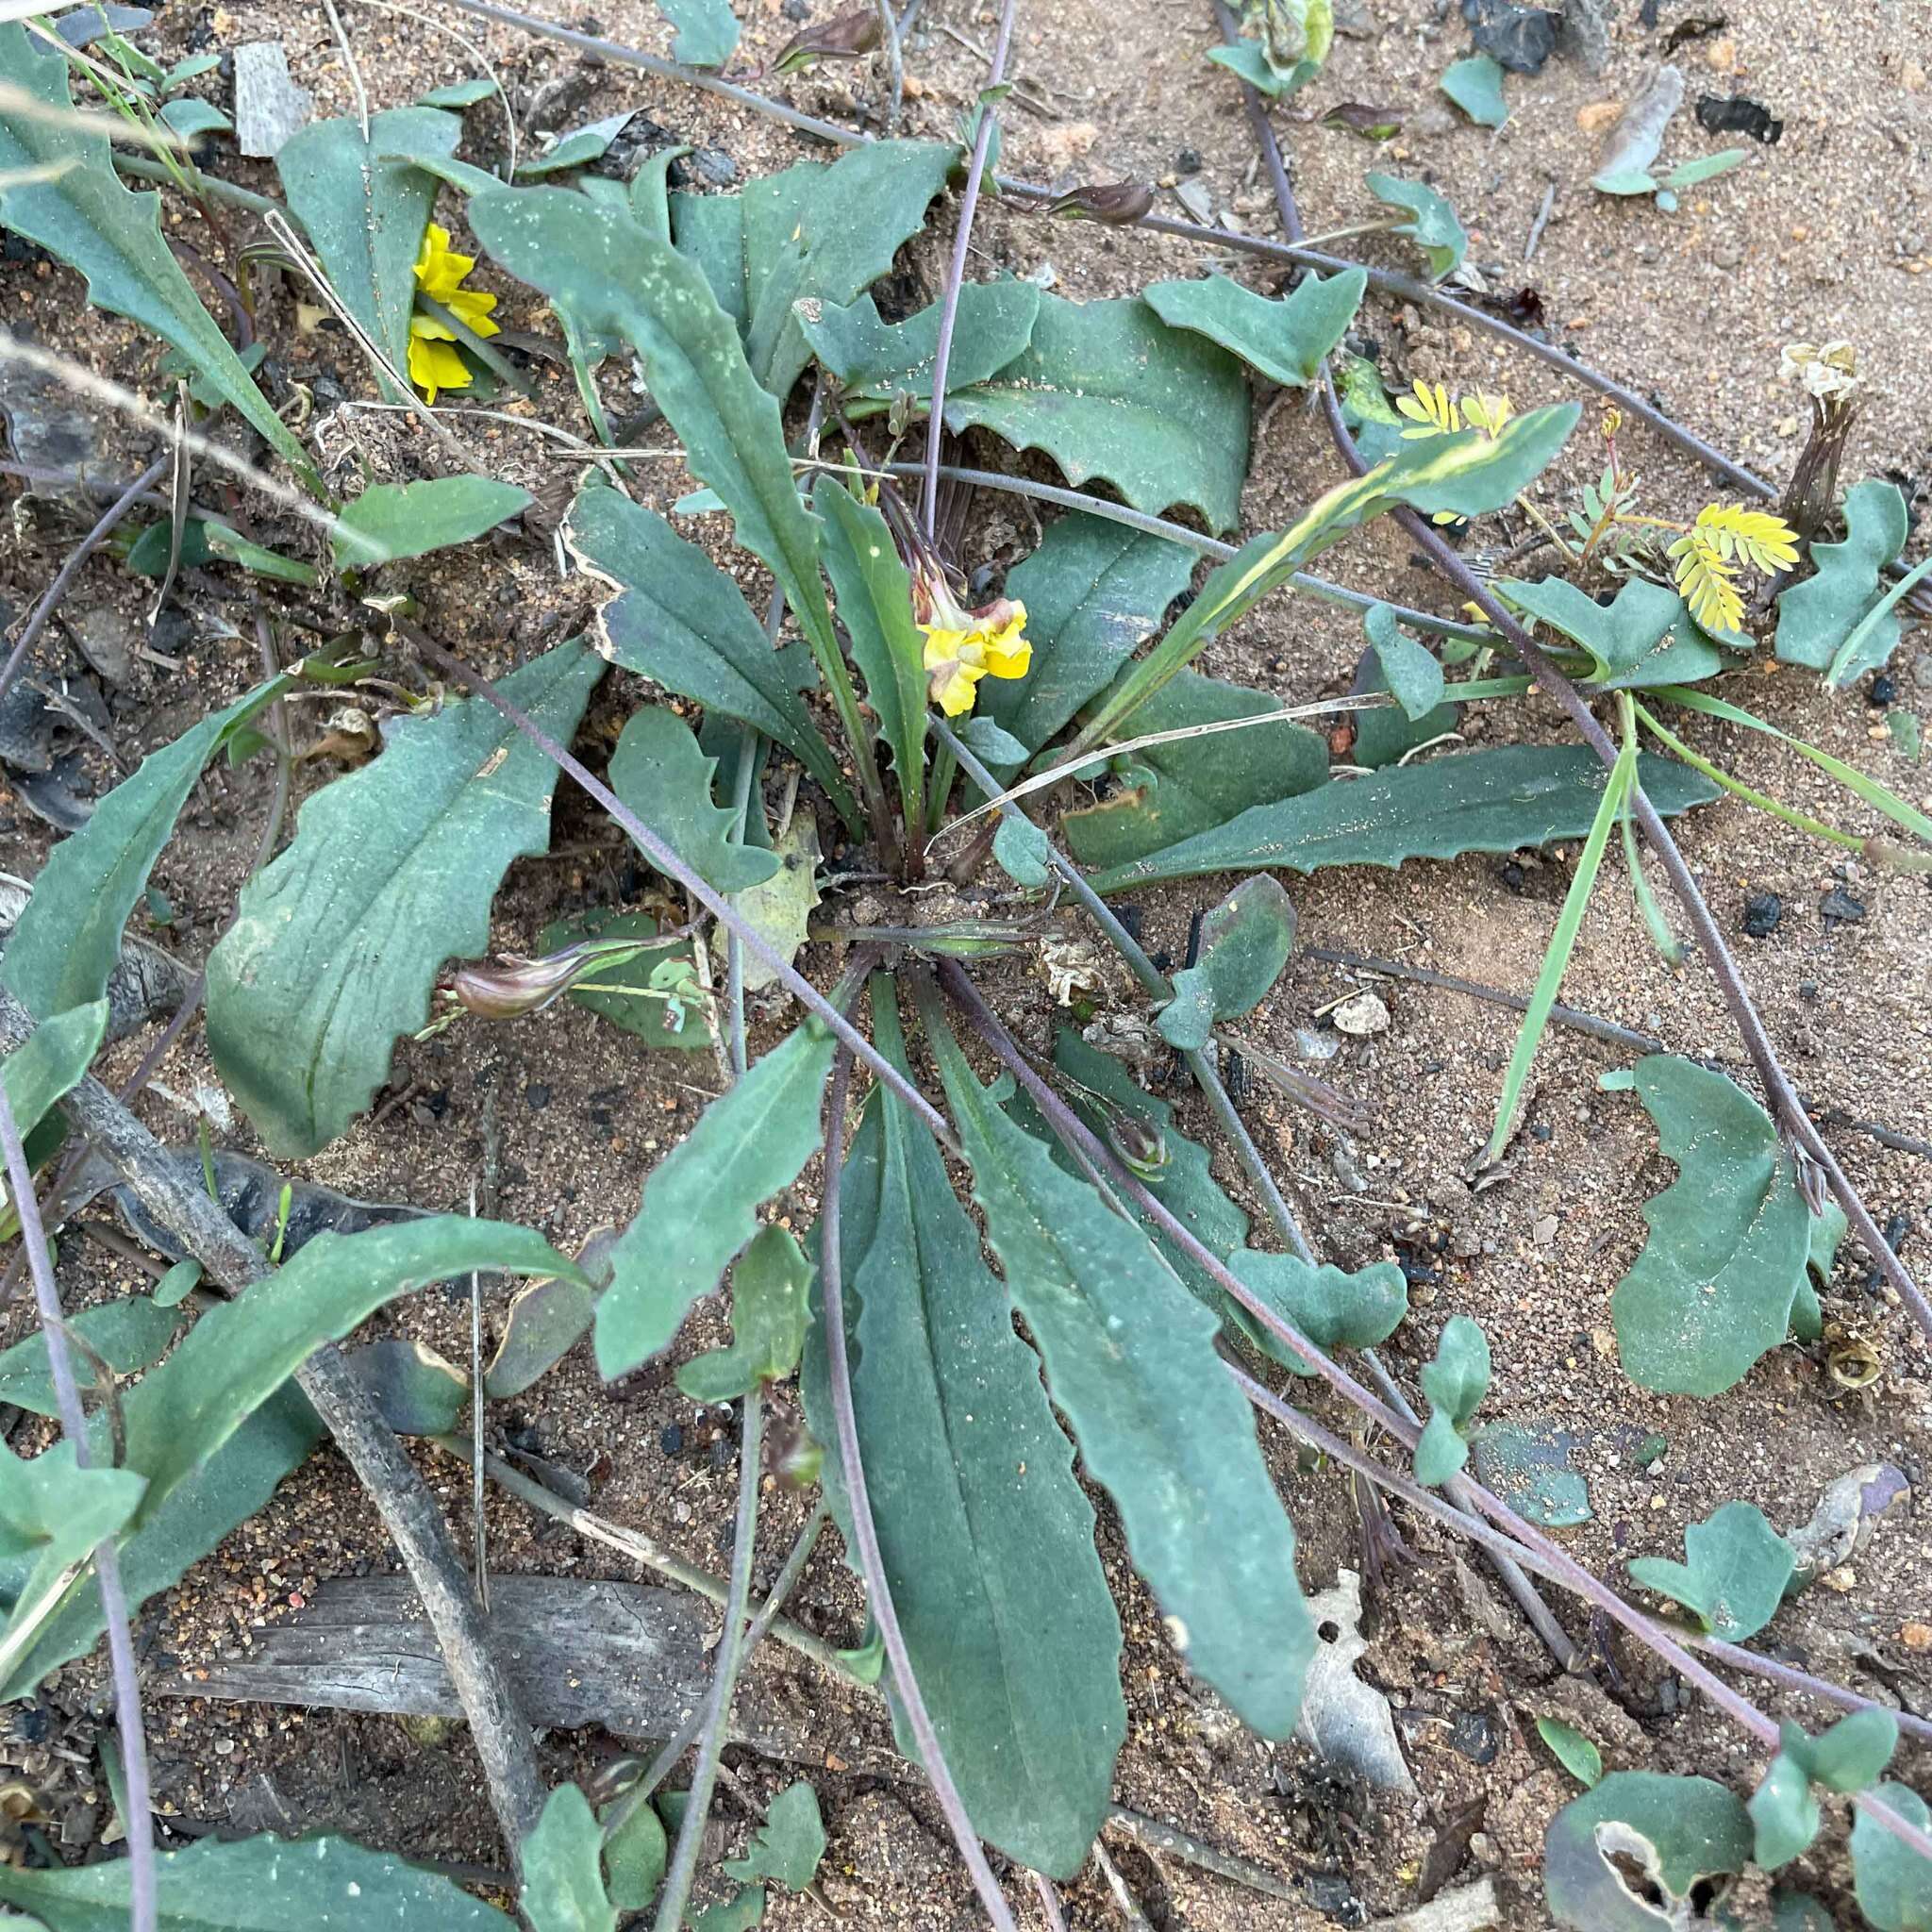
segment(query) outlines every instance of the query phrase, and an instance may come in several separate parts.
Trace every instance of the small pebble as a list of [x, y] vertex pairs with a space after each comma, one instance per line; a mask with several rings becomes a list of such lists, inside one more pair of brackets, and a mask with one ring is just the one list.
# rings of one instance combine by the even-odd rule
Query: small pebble
[[1175, 170], [1179, 175], [1190, 175], [1200, 173], [1204, 161], [1198, 152], [1191, 148], [1183, 148], [1178, 154], [1175, 160]]
[[1547, 1143], [1554, 1139], [1554, 1127], [1543, 1121], [1532, 1124], [1528, 1131], [1531, 1140], [1540, 1143]]
[[541, 1110], [549, 1106], [553, 1096], [553, 1090], [548, 1084], [533, 1083], [525, 1088], [525, 1096], [530, 1110]]
[[1558, 1228], [1558, 1220], [1554, 1214], [1540, 1218], [1534, 1224], [1531, 1235], [1537, 1246], [1545, 1247], [1553, 1246]]
[[1866, 692], [1867, 704], [1874, 708], [1883, 708], [1893, 703], [1897, 696], [1897, 688], [1895, 680], [1890, 674], [1882, 673], [1874, 677]]
[[737, 180], [739, 174], [738, 163], [722, 149], [714, 146], [698, 149], [690, 158], [690, 166], [701, 178], [714, 186], [724, 187]]
[[1899, 1634], [1900, 1641], [1908, 1649], [1919, 1652], [1932, 1651], [1932, 1624], [1918, 1622], [1908, 1622], [1901, 1626]]
[[1782, 901], [1776, 893], [1767, 891], [1752, 895], [1746, 902], [1743, 919], [1743, 929], [1746, 935], [1754, 939], [1766, 939], [1776, 929], [1782, 915]]
[[1354, 1038], [1366, 1038], [1385, 1032], [1391, 1024], [1388, 1008], [1378, 995], [1364, 991], [1344, 1002], [1333, 1011], [1331, 1018], [1336, 1030]]
[[659, 1446], [665, 1456], [675, 1457], [680, 1456], [684, 1445], [683, 1430], [677, 1424], [671, 1424], [660, 1432]]
[[1493, 1761], [1500, 1748], [1493, 1721], [1482, 1712], [1464, 1712], [1457, 1715], [1452, 1725], [1450, 1740], [1455, 1749], [1478, 1765], [1486, 1765]]
[[796, 24], [802, 24], [809, 18], [809, 9], [806, 0], [783, 0], [781, 10], [785, 18]]
[[1855, 923], [1862, 921], [1866, 916], [1866, 907], [1852, 897], [1840, 887], [1836, 886], [1822, 897], [1819, 906], [1820, 914], [1828, 925], [1837, 923]]

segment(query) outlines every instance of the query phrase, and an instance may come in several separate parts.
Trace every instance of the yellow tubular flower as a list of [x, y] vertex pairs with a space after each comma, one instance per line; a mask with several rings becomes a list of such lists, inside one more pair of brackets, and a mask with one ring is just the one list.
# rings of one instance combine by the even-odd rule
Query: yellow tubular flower
[[1003, 597], [970, 612], [958, 606], [938, 562], [927, 554], [912, 560], [914, 619], [925, 641], [922, 657], [931, 700], [948, 716], [958, 716], [974, 708], [978, 680], [989, 675], [1008, 679], [1023, 678], [1030, 668], [1031, 645], [1023, 634], [1027, 616], [1023, 604]]
[[[413, 271], [419, 291], [457, 314], [477, 336], [490, 337], [500, 331], [491, 317], [499, 298], [492, 294], [460, 287], [475, 265], [475, 258], [451, 250], [449, 232], [439, 225], [429, 224]], [[433, 405], [441, 389], [460, 390], [469, 387], [473, 376], [455, 345], [453, 329], [427, 314], [411, 316], [408, 375]]]

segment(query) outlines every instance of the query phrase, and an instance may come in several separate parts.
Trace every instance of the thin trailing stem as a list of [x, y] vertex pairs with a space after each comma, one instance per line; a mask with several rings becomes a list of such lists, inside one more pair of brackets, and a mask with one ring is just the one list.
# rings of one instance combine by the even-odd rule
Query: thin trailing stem
[[678, 1932], [694, 1880], [740, 1666], [748, 1649], [743, 1631], [756, 1546], [763, 1400], [762, 1384], [757, 1382], [741, 1402], [740, 1492], [725, 1619], [685, 1811], [655, 1919], [656, 1932]]
[[856, 1556], [919, 1757], [983, 1906], [1000, 1932], [1018, 1931], [952, 1778], [911, 1664], [884, 1568], [858, 1441], [843, 1317], [841, 1235], [841, 1174], [853, 1057], [842, 1045], [835, 1058], [826, 1111], [821, 1228], [821, 1285], [830, 1394], [835, 1415], [841, 1474], [846, 1488]]
[[[149, 1767], [127, 1603], [121, 1576], [116, 1541], [109, 1535], [94, 1548], [93, 1561], [106, 1627], [115, 1697], [115, 1713], [126, 1782], [126, 1816], [123, 1821], [129, 1851], [131, 1932], [155, 1932], [158, 1909]], [[75, 1469], [89, 1469], [93, 1461], [46, 1238], [21, 1135], [4, 1082], [0, 1080], [0, 1148], [26, 1256], [63, 1431], [72, 1447]]]
[[904, 85], [903, 53], [898, 22], [891, 0], [874, 0], [880, 25], [882, 46], [887, 58], [889, 96], [889, 105], [883, 122], [885, 132], [889, 138], [896, 134], [903, 108]]
[[534, 401], [540, 397], [538, 388], [525, 373], [490, 341], [483, 337], [458, 313], [419, 288], [414, 294], [415, 305], [452, 331], [458, 341], [501, 380], [527, 399]]
[[[992, 100], [981, 98], [974, 144], [961, 200], [954, 247], [943, 290], [932, 379], [932, 402], [928, 414], [924, 472], [921, 500], [921, 525], [928, 541], [934, 539], [937, 509], [938, 474], [949, 364], [973, 224], [996, 121], [996, 105]], [[1018, 0], [1004, 0], [990, 67], [989, 89], [998, 86], [1004, 76]], [[890, 11], [890, 0], [878, 0], [883, 11]], [[896, 50], [896, 37], [888, 24], [888, 32]]]

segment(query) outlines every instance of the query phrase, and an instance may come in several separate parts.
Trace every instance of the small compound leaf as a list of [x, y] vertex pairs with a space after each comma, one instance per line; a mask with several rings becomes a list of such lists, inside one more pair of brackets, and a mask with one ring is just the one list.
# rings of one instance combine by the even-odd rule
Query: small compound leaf
[[594, 1293], [590, 1285], [573, 1274], [533, 1280], [512, 1297], [495, 1355], [485, 1371], [484, 1391], [488, 1399], [505, 1399], [523, 1393], [558, 1363], [591, 1327], [594, 1313]]
[[1247, 1014], [1266, 997], [1286, 964], [1293, 945], [1296, 919], [1285, 889], [1271, 874], [1262, 874], [1239, 886], [1201, 920], [1198, 961], [1174, 974], [1174, 999], [1157, 1017], [1158, 1029], [1168, 1043], [1184, 1052], [1206, 1046], [1217, 1021]]
[[1778, 1608], [1796, 1564], [1790, 1546], [1755, 1505], [1734, 1500], [1686, 1530], [1687, 1563], [1654, 1557], [1632, 1558], [1628, 1566], [1633, 1581], [1675, 1600], [1690, 1611], [1703, 1629], [1731, 1642], [1743, 1642], [1765, 1626]]
[[1847, 491], [1843, 507], [1847, 534], [1840, 543], [1813, 542], [1810, 553], [1814, 575], [1779, 594], [1775, 654], [1779, 659], [1830, 674], [1836, 689], [1888, 662], [1903, 631], [1904, 620], [1896, 608], [1887, 612], [1865, 635], [1853, 664], [1837, 666], [1836, 656], [1887, 591], [1882, 572], [1902, 552], [1910, 527], [1907, 508], [1902, 491], [1889, 480], [1866, 479]]
[[[885, 404], [903, 394], [929, 405], [941, 307], [936, 303], [894, 325], [883, 322], [869, 292], [847, 308], [811, 297], [793, 306], [800, 327], [814, 356], [852, 399]], [[1007, 279], [990, 283], [968, 283], [961, 287], [948, 367], [948, 389], [962, 389], [989, 380], [1024, 352], [1030, 342], [1041, 291], [1030, 282]]]
[[1439, 82], [1441, 91], [1470, 120], [1482, 126], [1500, 128], [1509, 114], [1502, 93], [1503, 67], [1488, 54], [1480, 53], [1454, 62]]
[[1433, 188], [1383, 173], [1372, 172], [1363, 177], [1372, 194], [1385, 205], [1408, 211], [1409, 219], [1391, 231], [1414, 242], [1429, 261], [1431, 280], [1440, 281], [1460, 265], [1468, 249], [1468, 237], [1452, 205]]
[[815, 1790], [808, 1781], [798, 1780], [772, 1799], [765, 1823], [755, 1835], [744, 1857], [722, 1861], [724, 1874], [743, 1882], [773, 1880], [793, 1892], [803, 1892], [811, 1882], [827, 1844]]
[[1632, 1085], [1657, 1124], [1661, 1153], [1678, 1165], [1678, 1178], [1643, 1208], [1650, 1233], [1642, 1252], [1612, 1293], [1611, 1310], [1623, 1368], [1639, 1385], [1657, 1391], [1712, 1395], [1737, 1385], [1758, 1358], [1786, 1341], [1809, 1253], [1810, 1218], [1791, 1163], [1768, 1115], [1734, 1082], [1678, 1057], [1643, 1058], [1632, 1072]]
[[[758, 1384], [784, 1380], [797, 1366], [808, 1323], [807, 1291], [813, 1271], [793, 1236], [783, 1227], [767, 1226], [757, 1235], [732, 1269], [731, 1311], [733, 1340], [728, 1348], [704, 1353], [679, 1367], [675, 1377], [681, 1392], [702, 1405], [720, 1404], [744, 1397]], [[740, 1872], [733, 1874], [747, 1879], [760, 1874]]]
[[537, 1825], [525, 1837], [521, 1849], [523, 1882], [519, 1899], [520, 1908], [534, 1932], [614, 1932], [618, 1913], [605, 1893], [601, 1867], [602, 1829], [582, 1790], [568, 1783], [550, 1791]]
[[373, 484], [341, 511], [330, 540], [339, 570], [363, 569], [472, 541], [528, 508], [533, 499], [526, 490], [485, 476], [460, 475], [427, 479], [410, 484]]
[[1262, 377], [1285, 387], [1307, 388], [1318, 379], [1328, 355], [1339, 345], [1358, 309], [1366, 285], [1366, 271], [1353, 268], [1324, 279], [1310, 273], [1285, 300], [1265, 299], [1219, 273], [1199, 280], [1156, 283], [1143, 290], [1144, 299], [1170, 327], [1194, 331], [1234, 354]]
[[106, 1034], [110, 1002], [104, 997], [44, 1020], [23, 1044], [0, 1059], [0, 1082], [4, 1082], [8, 1105], [23, 1141], [85, 1075]]
[[773, 853], [739, 842], [737, 813], [712, 803], [716, 761], [704, 754], [689, 724], [665, 708], [653, 706], [639, 709], [625, 722], [608, 765], [608, 783], [622, 803], [656, 832], [687, 865], [721, 894], [735, 894], [772, 878], [779, 864]]
[[1568, 1772], [1587, 1788], [1594, 1788], [1604, 1775], [1602, 1756], [1595, 1743], [1580, 1730], [1562, 1719], [1546, 1715], [1536, 1718], [1537, 1730], [1545, 1744]]
[[644, 1182], [639, 1212], [610, 1252], [613, 1278], [597, 1302], [594, 1348], [600, 1372], [608, 1380], [626, 1373], [667, 1347], [693, 1303], [715, 1289], [730, 1262], [756, 1234], [755, 1209], [794, 1181], [819, 1142], [820, 1098], [832, 1063], [834, 1041], [829, 1033], [809, 1021], [757, 1061], [738, 1082], [708, 1106], [695, 1125], [655, 1167]]
[[[183, 1851], [162, 1854], [155, 1859], [159, 1924], [170, 1932], [307, 1932], [341, 1902], [341, 1915], [363, 1924], [407, 1925], [409, 1932], [517, 1932], [512, 1919], [464, 1891], [454, 1880], [336, 1837], [291, 1840], [264, 1834], [230, 1841], [208, 1840]], [[125, 1857], [61, 1870], [31, 1872], [0, 1865], [0, 1899], [36, 1917], [51, 1932], [101, 1932], [126, 1920], [130, 1905], [130, 1862]]]
[[0, 957], [0, 982], [39, 1022], [101, 999], [122, 957], [123, 926], [144, 894], [150, 873], [203, 769], [282, 688], [279, 679], [207, 718], [172, 743], [156, 752], [97, 805], [86, 825], [58, 843], [42, 869]]
[[1238, 522], [1249, 444], [1249, 400], [1240, 363], [1196, 333], [1168, 328], [1148, 303], [1137, 297], [1078, 304], [1043, 295], [1027, 349], [988, 381], [950, 392], [945, 403], [945, 425], [957, 434], [976, 426], [991, 430], [1016, 448], [1043, 450], [1077, 488], [1097, 477], [1113, 484], [1132, 508], [1157, 514], [1179, 504], [1197, 508], [1212, 529], [1226, 529]]
[[[390, 109], [368, 117], [367, 130], [355, 116], [314, 123], [294, 132], [275, 156], [275, 166], [291, 210], [301, 224], [338, 297], [399, 374], [406, 378], [416, 286], [414, 272], [437, 194], [437, 177], [406, 157], [453, 158], [463, 128], [459, 118], [425, 105]], [[383, 393], [403, 399], [384, 378]]]
[[1605, 690], [1639, 690], [1665, 684], [1693, 684], [1725, 670], [1725, 660], [1693, 624], [1683, 599], [1674, 591], [1639, 577], [1626, 580], [1610, 605], [1603, 606], [1567, 581], [1554, 577], [1533, 582], [1507, 581], [1494, 587], [1507, 603], [1549, 625], [1587, 652], [1591, 661], [1590, 681]]
[[344, 1359], [368, 1390], [388, 1425], [399, 1435], [425, 1437], [453, 1432], [470, 1400], [468, 1377], [439, 1353], [423, 1342], [397, 1338], [386, 1338], [345, 1352]]
[[[1744, 1806], [1724, 1787], [1707, 1779], [1638, 1772], [1612, 1773], [1557, 1814], [1546, 1836], [1544, 1869], [1545, 1900], [1556, 1923], [1575, 1932], [1672, 1932], [1691, 1923], [1690, 1899], [1703, 1884], [1741, 1873], [1753, 1851], [1753, 1831]], [[1666, 1902], [1656, 1907], [1633, 1890], [1619, 1869], [1628, 1861]]]
[[1044, 830], [1023, 816], [1001, 818], [993, 838], [992, 856], [1015, 885], [1029, 891], [1045, 885], [1052, 874], [1050, 862], [1051, 843]]
[[676, 29], [672, 57], [685, 65], [702, 69], [723, 69], [739, 44], [741, 27], [726, 0], [658, 0], [660, 9]]
[[[1393, 866], [1416, 857], [1451, 858], [1471, 852], [1503, 852], [1586, 836], [1595, 817], [1607, 774], [1593, 754], [1581, 747], [1512, 746], [1480, 750], [1380, 772], [1368, 778], [1327, 784], [1307, 794], [1255, 808], [1214, 829], [1096, 874], [1091, 883], [1107, 894], [1156, 882], [1231, 871], [1287, 870], [1308, 873], [1335, 864]], [[1645, 757], [1639, 758], [1640, 781], [1660, 814], [1674, 815], [1718, 795], [1708, 781], [1676, 761]], [[1078, 853], [1077, 815], [1068, 815], [1068, 836]]]
[[[1858, 1907], [1877, 1932], [1932, 1932], [1932, 1862], [1861, 1810], [1854, 1816], [1850, 1840]], [[1903, 1783], [1885, 1782], [1874, 1793], [1921, 1831], [1932, 1830], [1932, 1807]]]
[[[1342, 1346], [1361, 1347], [1376, 1345], [1391, 1337], [1407, 1314], [1407, 1280], [1394, 1263], [1377, 1263], [1352, 1273], [1328, 1265], [1312, 1266], [1293, 1255], [1258, 1252], [1243, 1248], [1227, 1257], [1227, 1265], [1241, 1281], [1326, 1353]], [[1305, 1377], [1316, 1374], [1298, 1356], [1262, 1328], [1246, 1310], [1238, 1311], [1242, 1327], [1272, 1357]]]
[[[695, 984], [696, 965], [692, 939], [683, 937], [653, 945], [626, 960], [599, 962], [584, 983], [571, 986], [569, 999], [641, 1039], [647, 1046], [671, 1051], [694, 1052], [708, 1049], [712, 1037], [700, 1000], [673, 999], [653, 976], [660, 974]], [[658, 930], [657, 920], [645, 913], [615, 914], [594, 909], [543, 928], [539, 945], [546, 956], [586, 940], [650, 940]]]
[[1376, 603], [1364, 615], [1364, 628], [1376, 656], [1387, 690], [1395, 697], [1405, 716], [1413, 723], [1424, 719], [1441, 704], [1446, 681], [1441, 662], [1432, 652], [1401, 629], [1390, 606]]
[[605, 154], [632, 119], [636, 109], [627, 109], [562, 134], [548, 150], [520, 161], [515, 175], [518, 182], [551, 175], [595, 161]]
[[[435, 974], [449, 957], [476, 958], [488, 947], [490, 903], [510, 860], [545, 849], [557, 766], [478, 697], [448, 704], [435, 718], [401, 720], [378, 759], [318, 791], [302, 808], [294, 841], [242, 889], [238, 918], [208, 960], [208, 1023], [210, 1046], [225, 1079], [275, 1157], [305, 1158], [343, 1132], [387, 1077], [395, 1039], [425, 1024]], [[574, 641], [510, 673], [500, 688], [554, 737], [568, 742], [604, 665], [594, 654]]]
[[1457, 1314], [1444, 1324], [1433, 1359], [1421, 1372], [1422, 1388], [1431, 1406], [1431, 1413], [1414, 1455], [1414, 1467], [1417, 1480], [1431, 1487], [1444, 1483], [1460, 1470], [1468, 1458], [1467, 1428], [1488, 1391], [1491, 1373], [1489, 1344], [1480, 1325], [1468, 1316]]

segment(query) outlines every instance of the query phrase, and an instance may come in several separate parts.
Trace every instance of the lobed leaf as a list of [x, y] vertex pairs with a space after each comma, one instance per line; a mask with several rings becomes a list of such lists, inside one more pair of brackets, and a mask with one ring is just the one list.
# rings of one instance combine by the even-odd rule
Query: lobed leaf
[[[1396, 1263], [1376, 1263], [1351, 1273], [1330, 1265], [1312, 1265], [1292, 1255], [1241, 1249], [1227, 1257], [1228, 1266], [1241, 1281], [1325, 1353], [1343, 1346], [1367, 1348], [1388, 1340], [1407, 1315], [1407, 1282]], [[1310, 1377], [1316, 1372], [1258, 1324], [1244, 1308], [1238, 1316], [1242, 1332], [1292, 1373]]]
[[726, 0], [658, 0], [658, 7], [676, 30], [672, 58], [685, 65], [702, 69], [724, 68], [738, 45], [741, 28]]
[[[1659, 1932], [1665, 1926], [1690, 1924], [1692, 1892], [1742, 1871], [1752, 1856], [1753, 1832], [1744, 1806], [1726, 1788], [1708, 1779], [1641, 1772], [1613, 1773], [1557, 1812], [1546, 1835], [1543, 1878], [1547, 1905], [1556, 1923], [1575, 1932]], [[1633, 1864], [1661, 1898], [1656, 1909], [1624, 1880], [1620, 1865]]]
[[1664, 685], [1692, 685], [1725, 670], [1726, 660], [1695, 625], [1683, 598], [1674, 591], [1641, 578], [1629, 578], [1607, 607], [1562, 578], [1552, 577], [1534, 582], [1507, 581], [1493, 586], [1501, 597], [1514, 608], [1547, 625], [1580, 647], [1591, 658], [1590, 682], [1604, 690], [1641, 690]]
[[1780, 593], [1774, 651], [1777, 658], [1828, 674], [1828, 683], [1839, 689], [1889, 661], [1905, 626], [1895, 608], [1877, 619], [1859, 644], [1855, 662], [1838, 665], [1837, 655], [1886, 593], [1883, 571], [1902, 551], [1911, 527], [1906, 499], [1896, 484], [1869, 478], [1847, 491], [1843, 506], [1847, 536], [1839, 543], [1813, 542], [1809, 552], [1815, 574]]
[[721, 1861], [723, 1873], [744, 1883], [771, 1879], [793, 1892], [804, 1892], [811, 1883], [827, 1844], [816, 1793], [809, 1782], [801, 1779], [787, 1787], [771, 1801], [764, 1823], [755, 1834], [744, 1857]]
[[1491, 1381], [1491, 1357], [1488, 1341], [1479, 1324], [1468, 1316], [1456, 1314], [1443, 1326], [1433, 1359], [1421, 1372], [1422, 1388], [1432, 1407], [1414, 1456], [1416, 1480], [1431, 1487], [1448, 1481], [1468, 1460], [1467, 1429], [1487, 1391]]
[[[481, 698], [451, 702], [435, 718], [401, 720], [381, 758], [317, 791], [302, 808], [294, 841], [242, 891], [237, 920], [208, 960], [208, 1028], [210, 1046], [225, 1079], [274, 1156], [305, 1158], [343, 1132], [387, 1077], [395, 1039], [424, 1025], [437, 972], [449, 957], [475, 958], [488, 947], [490, 902], [511, 859], [546, 849], [556, 766]], [[596, 655], [573, 641], [508, 675], [500, 689], [554, 737], [568, 741], [604, 666]]]
[[681, 1392], [701, 1404], [720, 1404], [743, 1397], [759, 1384], [783, 1380], [797, 1367], [808, 1324], [807, 1292], [813, 1270], [791, 1233], [783, 1227], [766, 1226], [754, 1239], [733, 1267], [731, 1291], [732, 1343], [727, 1348], [703, 1353], [678, 1368], [675, 1378]]
[[[884, 404], [902, 394], [929, 403], [942, 305], [934, 304], [896, 325], [884, 324], [869, 292], [845, 308], [814, 296], [794, 303], [794, 313], [811, 353], [844, 390], [848, 399]], [[1027, 348], [1041, 297], [1038, 288], [1030, 282], [1006, 279], [961, 286], [948, 366], [949, 388], [958, 389], [988, 381]]]
[[1271, 875], [1263, 874], [1237, 887], [1201, 921], [1197, 960], [1173, 975], [1174, 998], [1157, 1016], [1157, 1028], [1169, 1044], [1183, 1052], [1206, 1047], [1217, 1021], [1250, 1012], [1271, 991], [1292, 950], [1296, 923], [1293, 908], [1283, 887]]
[[1743, 1642], [1768, 1624], [1782, 1601], [1796, 1566], [1792, 1551], [1755, 1505], [1734, 1500], [1685, 1532], [1688, 1562], [1654, 1557], [1632, 1558], [1628, 1566], [1633, 1580], [1685, 1606], [1706, 1630], [1732, 1642]]
[[1385, 205], [1407, 211], [1408, 220], [1394, 225], [1391, 231], [1414, 242], [1429, 261], [1430, 278], [1439, 282], [1460, 265], [1468, 249], [1468, 237], [1452, 205], [1438, 192], [1423, 183], [1408, 181], [1385, 173], [1370, 172], [1364, 177], [1371, 193]]
[[608, 766], [608, 784], [621, 801], [661, 838], [678, 857], [721, 894], [736, 893], [766, 881], [779, 865], [773, 853], [740, 841], [738, 814], [713, 803], [713, 779], [718, 761], [705, 756], [689, 724], [666, 708], [649, 705], [633, 713], [623, 728]]
[[1286, 299], [1265, 299], [1219, 273], [1199, 280], [1154, 283], [1141, 291], [1146, 302], [1169, 327], [1194, 331], [1233, 354], [1262, 376], [1284, 387], [1307, 388], [1319, 378], [1328, 355], [1340, 344], [1358, 309], [1366, 285], [1366, 271], [1357, 267], [1324, 278], [1309, 273]]

